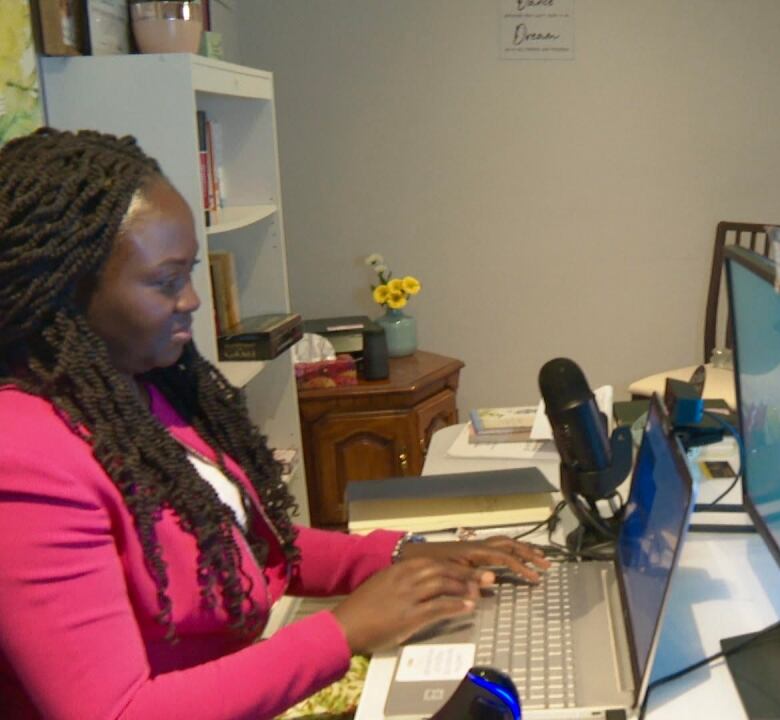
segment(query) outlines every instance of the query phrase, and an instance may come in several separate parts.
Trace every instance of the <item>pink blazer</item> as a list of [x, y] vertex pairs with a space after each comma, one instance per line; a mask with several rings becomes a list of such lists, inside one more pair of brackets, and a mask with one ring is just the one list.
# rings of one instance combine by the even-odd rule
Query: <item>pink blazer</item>
[[[74, 434], [46, 401], [6, 386], [0, 389], [0, 715], [4, 718], [50, 718], [58, 720], [155, 719], [228, 720], [269, 718], [340, 677], [348, 667], [350, 654], [342, 629], [331, 612], [321, 612], [282, 628], [270, 639], [247, 645], [229, 632], [223, 610], [202, 608], [195, 573], [197, 549], [193, 538], [180, 529], [174, 516], [166, 511], [156, 527], [168, 570], [178, 644], [169, 645], [157, 620], [156, 592], [130, 515], [120, 494], [82, 440]], [[254, 583], [253, 596], [265, 616], [282, 594], [319, 595], [347, 593], [388, 563], [399, 533], [378, 531], [365, 538], [301, 527], [298, 542], [303, 559], [298, 573], [288, 580], [288, 568], [273, 533], [266, 525], [259, 529], [270, 539], [271, 550], [267, 565], [259, 568], [239, 530], [234, 533], [242, 552], [242, 567]], [[153, 412], [179, 441], [214, 459], [214, 453], [174, 411], [159, 393], [153, 390]], [[239, 467], [229, 463], [231, 469], [257, 497]]]

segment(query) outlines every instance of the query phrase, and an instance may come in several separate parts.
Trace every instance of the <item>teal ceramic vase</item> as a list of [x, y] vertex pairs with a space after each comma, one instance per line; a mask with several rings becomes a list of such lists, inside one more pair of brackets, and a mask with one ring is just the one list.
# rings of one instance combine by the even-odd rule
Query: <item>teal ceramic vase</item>
[[416, 321], [414, 317], [409, 316], [399, 309], [387, 308], [386, 313], [375, 321], [384, 327], [389, 357], [401, 357], [413, 354], [417, 349]]

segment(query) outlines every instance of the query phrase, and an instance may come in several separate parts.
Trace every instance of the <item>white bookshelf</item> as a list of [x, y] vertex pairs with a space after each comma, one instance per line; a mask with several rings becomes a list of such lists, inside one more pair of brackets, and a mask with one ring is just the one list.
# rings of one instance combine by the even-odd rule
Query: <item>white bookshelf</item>
[[[208, 261], [208, 248], [227, 250], [235, 254], [241, 316], [290, 311], [280, 189], [272, 73], [189, 54], [164, 54], [156, 55], [124, 55], [42, 59], [43, 94], [48, 125], [62, 129], [94, 129], [119, 135], [134, 134], [142, 148], [159, 162], [165, 174], [186, 199], [193, 211], [202, 262], [194, 270], [194, 284], [202, 303], [194, 319], [194, 337], [200, 351], [224, 373], [231, 383], [245, 390], [252, 417], [274, 447], [295, 447], [302, 454], [294, 373], [289, 351], [269, 362], [219, 362]], [[205, 227], [198, 154], [197, 109], [221, 124], [225, 207]], [[294, 477], [290, 487], [300, 506], [297, 522], [309, 523], [305, 476], [302, 469]]]

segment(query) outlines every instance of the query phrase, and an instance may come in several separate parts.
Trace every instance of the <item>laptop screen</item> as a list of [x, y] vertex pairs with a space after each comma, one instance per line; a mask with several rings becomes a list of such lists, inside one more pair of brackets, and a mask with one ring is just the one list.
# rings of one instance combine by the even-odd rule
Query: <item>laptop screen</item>
[[734, 332], [735, 371], [741, 430], [744, 447], [743, 490], [746, 504], [759, 530], [780, 562], [780, 545], [780, 296], [774, 286], [775, 269], [771, 261], [742, 249], [740, 253], [730, 248], [727, 257], [731, 310]]
[[692, 481], [682, 449], [676, 437], [671, 433], [665, 413], [657, 396], [653, 396], [634, 470], [631, 488], [617, 544], [616, 559], [623, 592], [624, 607], [631, 630], [636, 667], [637, 684], [641, 684], [652, 658], [656, 629], [661, 617], [671, 574], [685, 532], [692, 499]]

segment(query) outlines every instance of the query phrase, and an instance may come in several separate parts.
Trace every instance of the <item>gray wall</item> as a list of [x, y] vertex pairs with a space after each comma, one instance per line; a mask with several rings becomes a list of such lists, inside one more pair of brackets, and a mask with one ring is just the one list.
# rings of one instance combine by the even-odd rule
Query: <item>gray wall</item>
[[361, 259], [370, 252], [382, 252], [396, 274], [417, 274], [424, 289], [408, 308], [418, 319], [420, 348], [464, 359], [459, 405], [462, 411], [478, 405], [536, 402], [538, 369], [548, 359], [563, 354], [578, 361], [593, 386], [611, 382], [620, 398], [631, 380], [661, 369], [700, 362], [706, 288], [715, 224], [722, 219], [779, 222], [780, 3], [773, 0], [578, 0], [573, 61], [503, 61], [498, 58], [499, 2], [492, 0], [233, 0], [232, 26], [241, 46], [232, 59], [274, 72], [292, 306], [305, 316], [378, 312], [368, 296], [371, 276]]

